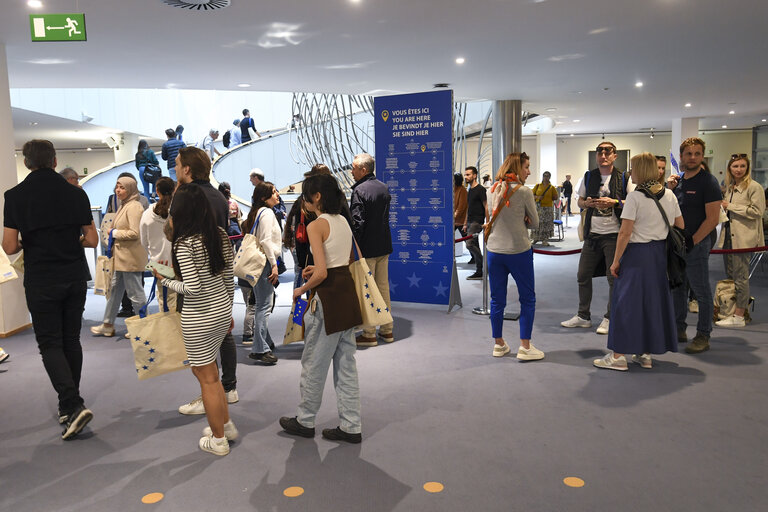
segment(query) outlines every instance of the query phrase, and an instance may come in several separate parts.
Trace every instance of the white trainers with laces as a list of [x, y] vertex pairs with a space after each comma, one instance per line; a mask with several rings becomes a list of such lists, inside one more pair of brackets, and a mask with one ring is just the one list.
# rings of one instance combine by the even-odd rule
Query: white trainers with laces
[[179, 407], [178, 412], [185, 415], [201, 415], [205, 414], [205, 410], [202, 399], [202, 396], [199, 396], [190, 402]]
[[221, 442], [216, 442], [212, 436], [203, 436], [199, 441], [199, 446], [201, 450], [220, 456], [224, 456], [230, 453], [230, 449], [229, 444], [226, 438]]
[[610, 323], [609, 319], [604, 317], [596, 331], [597, 334], [603, 335], [607, 335], [609, 331], [609, 323]]
[[[239, 435], [238, 431], [231, 419], [223, 425], [224, 433], [224, 437], [229, 441], [233, 441], [237, 439]], [[203, 436], [212, 437], [212, 431], [210, 427], [205, 427], [202, 432]]]
[[722, 327], [745, 327], [746, 325], [745, 318], [742, 316], [732, 315], [724, 319], [715, 322], [715, 325]]
[[642, 368], [648, 369], [652, 369], [652, 359], [649, 353], [638, 355], [633, 355], [631, 360], [635, 363], [640, 364]]
[[621, 371], [625, 371], [628, 370], [627, 362], [625, 356], [614, 357], [612, 352], [607, 354], [602, 358], [593, 360], [593, 366], [604, 369], [609, 369]]
[[517, 353], [517, 359], [524, 361], [541, 360], [545, 357], [545, 353], [538, 349], [531, 343], [529, 349], [526, 349], [521, 346]]
[[586, 320], [576, 315], [568, 320], [561, 322], [561, 327], [574, 328], [588, 328], [592, 326], [591, 320]]
[[493, 353], [493, 357], [501, 357], [505, 355], [510, 352], [510, 348], [509, 346], [505, 341], [504, 345], [502, 345], [494, 344]]
[[232, 389], [232, 390], [225, 392], [227, 401], [228, 405], [229, 404], [237, 403], [239, 401], [239, 397], [238, 393], [236, 389]]

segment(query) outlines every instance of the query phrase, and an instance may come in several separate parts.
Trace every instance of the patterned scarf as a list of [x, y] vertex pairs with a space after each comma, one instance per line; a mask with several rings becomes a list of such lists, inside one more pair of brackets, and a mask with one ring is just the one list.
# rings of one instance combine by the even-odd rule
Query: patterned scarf
[[[510, 172], [506, 174], [504, 179], [495, 181], [490, 190], [491, 194], [491, 212], [495, 212], [499, 208], [504, 206], [509, 207], [509, 198], [512, 194], [507, 194], [507, 190], [511, 187], [513, 188], [518, 185], [522, 185], [516, 173]], [[502, 201], [505, 203], [502, 205]]]
[[645, 190], [660, 200], [665, 194], [665, 187], [656, 180], [651, 180], [637, 186], [637, 190]]

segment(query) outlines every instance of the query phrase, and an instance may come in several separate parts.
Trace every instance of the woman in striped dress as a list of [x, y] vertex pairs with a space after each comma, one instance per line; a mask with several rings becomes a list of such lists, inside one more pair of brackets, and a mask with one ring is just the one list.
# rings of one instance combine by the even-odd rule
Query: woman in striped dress
[[196, 184], [184, 184], [177, 189], [171, 206], [172, 242], [172, 262], [177, 279], [162, 278], [156, 271], [155, 276], [163, 285], [184, 296], [181, 320], [184, 342], [193, 373], [200, 383], [202, 399], [209, 425], [204, 431], [198, 445], [202, 450], [218, 455], [229, 454], [229, 441], [236, 439], [238, 433], [229, 416], [226, 398], [219, 376], [216, 357], [224, 337], [232, 328], [232, 309], [234, 286], [232, 265], [233, 257], [231, 246], [225, 231], [217, 226], [207, 198]]

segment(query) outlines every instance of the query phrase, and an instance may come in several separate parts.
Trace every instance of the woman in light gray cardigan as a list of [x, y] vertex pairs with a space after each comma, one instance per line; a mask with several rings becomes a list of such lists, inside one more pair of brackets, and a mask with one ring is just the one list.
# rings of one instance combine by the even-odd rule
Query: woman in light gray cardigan
[[521, 310], [519, 321], [520, 335], [520, 346], [516, 355], [519, 360], [538, 360], [544, 358], [544, 353], [533, 346], [530, 341], [535, 311], [535, 288], [533, 254], [527, 230], [538, 226], [539, 220], [532, 191], [523, 185], [529, 174], [529, 157], [524, 153], [510, 153], [497, 173], [496, 180], [490, 190], [488, 205], [490, 214], [490, 228], [486, 238], [488, 276], [491, 296], [490, 317], [494, 342], [493, 357], [501, 357], [510, 352], [510, 348], [505, 342], [502, 334], [504, 309], [506, 305], [507, 285], [508, 276], [511, 274], [517, 285]]
[[[765, 245], [762, 220], [765, 209], [765, 200], [764, 189], [755, 181], [750, 178], [750, 162], [745, 154], [733, 154], [728, 164], [726, 178], [726, 190], [722, 204], [729, 218], [722, 228], [719, 246], [728, 249], [734, 249], [758, 247]], [[736, 307], [733, 315], [715, 323], [722, 327], [742, 327], [746, 325], [744, 314], [750, 300], [749, 283], [749, 265], [751, 253], [724, 254], [726, 272], [730, 278], [734, 280], [736, 293]]]

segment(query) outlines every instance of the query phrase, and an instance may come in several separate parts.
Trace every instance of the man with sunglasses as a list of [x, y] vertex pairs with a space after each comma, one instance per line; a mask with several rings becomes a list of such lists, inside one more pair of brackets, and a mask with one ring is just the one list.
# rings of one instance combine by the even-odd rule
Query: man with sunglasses
[[[709, 253], [714, 241], [712, 235], [718, 223], [722, 194], [716, 178], [703, 169], [705, 145], [703, 139], [691, 137], [683, 141], [680, 146], [680, 156], [682, 176], [672, 175], [667, 181], [668, 188], [673, 189], [677, 197], [685, 224], [686, 246], [686, 276], [690, 287], [698, 301], [698, 311], [697, 332], [690, 345], [685, 348], [686, 353], [695, 354], [708, 350], [713, 316], [713, 298], [709, 278]], [[687, 343], [686, 322], [688, 311], [688, 287], [682, 285], [672, 290], [673, 300], [678, 332], [678, 343]]]
[[620, 224], [621, 211], [626, 198], [628, 181], [627, 176], [612, 165], [617, 157], [616, 146], [611, 142], [603, 141], [596, 148], [597, 168], [588, 171], [580, 183], [577, 191], [579, 208], [586, 211], [584, 218], [584, 240], [577, 273], [577, 280], [579, 288], [579, 302], [578, 313], [569, 320], [561, 322], [561, 326], [569, 328], [588, 328], [592, 326], [590, 309], [592, 296], [592, 278], [606, 275], [609, 286], [609, 298], [606, 312], [596, 332], [600, 334], [608, 334], [609, 327], [611, 298], [613, 290], [613, 275], [605, 270], [613, 261]]

